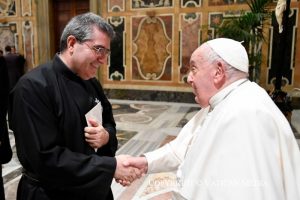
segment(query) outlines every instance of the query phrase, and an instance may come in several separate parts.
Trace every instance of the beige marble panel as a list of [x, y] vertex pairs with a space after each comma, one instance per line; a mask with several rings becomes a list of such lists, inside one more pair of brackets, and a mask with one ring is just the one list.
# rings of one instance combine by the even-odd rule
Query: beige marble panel
[[22, 16], [31, 16], [32, 14], [32, 5], [31, 7], [32, 3], [32, 0], [22, 0], [21, 3]]

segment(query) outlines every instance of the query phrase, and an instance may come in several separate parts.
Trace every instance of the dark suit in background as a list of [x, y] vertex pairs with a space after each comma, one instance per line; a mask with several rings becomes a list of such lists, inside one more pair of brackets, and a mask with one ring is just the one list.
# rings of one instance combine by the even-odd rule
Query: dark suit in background
[[9, 86], [9, 90], [11, 90], [15, 85], [19, 79], [24, 73], [25, 62], [25, 58], [21, 55], [16, 53], [12, 53], [11, 51], [11, 47], [10, 46], [6, 46], [5, 49], [6, 53], [4, 56], [6, 63], [8, 71], [9, 81], [10, 85]]
[[9, 87], [8, 74], [6, 64], [4, 59], [1, 55], [0, 57], [0, 200], [5, 199], [5, 198], [2, 175], [2, 164], [4, 164], [10, 161], [12, 156], [12, 152], [9, 140], [7, 125], [6, 118], [8, 106], [8, 99]]

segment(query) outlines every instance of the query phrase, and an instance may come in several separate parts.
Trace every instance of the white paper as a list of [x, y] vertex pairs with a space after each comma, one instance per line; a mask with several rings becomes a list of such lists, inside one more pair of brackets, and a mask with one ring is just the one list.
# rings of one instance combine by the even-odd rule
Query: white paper
[[[103, 109], [101, 103], [99, 103], [101, 102], [97, 103], [97, 105], [92, 108], [89, 112], [85, 114], [85, 116], [88, 126], [92, 126], [91, 125], [88, 120], [90, 119], [94, 120], [100, 125], [102, 125], [102, 111]], [[97, 151], [97, 148], [94, 148], [95, 152]]]
[[98, 124], [102, 125], [102, 106], [100, 102], [95, 106], [87, 113], [86, 114], [85, 116], [88, 126], [92, 126], [91, 125], [88, 120], [90, 119], [95, 120]]

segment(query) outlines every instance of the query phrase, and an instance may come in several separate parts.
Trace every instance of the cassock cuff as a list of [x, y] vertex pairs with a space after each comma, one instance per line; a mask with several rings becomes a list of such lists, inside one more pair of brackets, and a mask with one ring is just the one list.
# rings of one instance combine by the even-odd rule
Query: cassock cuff
[[180, 160], [177, 159], [170, 150], [170, 148], [168, 144], [158, 149], [151, 152], [145, 153], [144, 156], [146, 157], [148, 164], [148, 172], [146, 173], [154, 173], [170, 171], [177, 169], [180, 163]]

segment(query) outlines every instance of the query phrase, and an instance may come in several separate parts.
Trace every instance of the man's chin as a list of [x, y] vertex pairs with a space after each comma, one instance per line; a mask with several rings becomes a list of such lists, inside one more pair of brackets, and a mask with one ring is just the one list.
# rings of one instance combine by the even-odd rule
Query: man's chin
[[96, 77], [96, 75], [97, 71], [93, 71], [87, 74], [86, 75], [87, 79], [90, 79]]
[[199, 100], [196, 95], [195, 98], [194, 98], [196, 103], [200, 104], [199, 103]]
[[203, 108], [206, 106], [202, 106], [204, 105], [200, 103], [202, 102], [196, 97], [198, 96], [195, 96], [195, 102], [202, 108]]
[[88, 75], [80, 76], [83, 80], [87, 80], [91, 79], [95, 77], [95, 75], [94, 75], [86, 74]]

